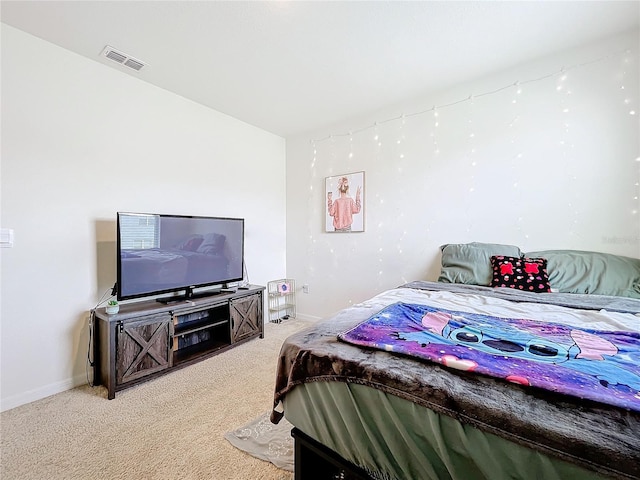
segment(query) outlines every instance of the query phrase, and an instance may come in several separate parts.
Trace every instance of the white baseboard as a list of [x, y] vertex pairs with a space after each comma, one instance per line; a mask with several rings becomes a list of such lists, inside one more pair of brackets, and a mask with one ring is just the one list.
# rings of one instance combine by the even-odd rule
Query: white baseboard
[[320, 320], [324, 317], [320, 317], [304, 314], [296, 313], [296, 318], [302, 320], [311, 321], [315, 322]]
[[76, 375], [78, 376], [54, 383], [25, 392], [9, 397], [0, 399], [0, 411], [2, 412], [57, 394], [74, 388], [87, 382], [86, 375]]

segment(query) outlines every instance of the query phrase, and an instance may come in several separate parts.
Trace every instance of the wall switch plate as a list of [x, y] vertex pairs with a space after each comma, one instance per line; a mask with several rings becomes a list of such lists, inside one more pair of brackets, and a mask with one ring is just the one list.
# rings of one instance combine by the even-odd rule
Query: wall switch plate
[[309, 286], [308, 284], [304, 284], [302, 288], [303, 292], [303, 293], [308, 294], [309, 292]]
[[13, 247], [14, 239], [14, 230], [6, 228], [0, 228], [0, 247], [5, 248], [9, 248]]

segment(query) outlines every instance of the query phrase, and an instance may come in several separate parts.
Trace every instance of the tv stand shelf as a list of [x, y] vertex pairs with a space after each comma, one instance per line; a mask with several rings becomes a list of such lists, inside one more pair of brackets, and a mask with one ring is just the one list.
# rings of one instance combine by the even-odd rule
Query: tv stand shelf
[[219, 320], [221, 321], [211, 323], [199, 324], [196, 326], [191, 326], [188, 328], [181, 329], [175, 328], [174, 333], [174, 338], [183, 336], [198, 332], [207, 329], [217, 326], [222, 325], [227, 325], [228, 322], [225, 320]]
[[257, 337], [264, 338], [263, 301], [264, 287], [252, 285], [245, 289], [189, 299], [174, 303], [163, 304], [153, 300], [121, 305], [119, 314], [107, 315], [104, 307], [96, 310], [93, 324], [94, 334], [94, 383], [104, 385], [107, 389], [109, 399], [113, 399], [118, 391], [204, 359]]

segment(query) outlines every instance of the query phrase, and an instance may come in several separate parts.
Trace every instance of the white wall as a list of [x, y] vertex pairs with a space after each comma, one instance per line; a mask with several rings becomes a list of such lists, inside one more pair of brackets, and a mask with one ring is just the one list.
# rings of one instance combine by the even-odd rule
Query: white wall
[[[640, 257], [640, 177], [639, 34], [637, 30], [570, 51], [564, 52], [438, 92], [426, 93], [423, 97], [287, 141], [287, 276], [297, 279], [297, 313], [303, 317], [323, 317], [386, 289], [417, 279], [436, 280], [439, 273], [441, 244], [476, 241], [515, 244], [525, 251], [560, 248], [590, 250]], [[325, 233], [325, 177], [365, 170], [365, 233]], [[301, 293], [303, 284], [309, 284], [309, 294]], [[543, 79], [546, 75], [560, 72], [564, 66], [566, 75], [557, 74]], [[436, 119], [432, 106], [439, 106]]]
[[285, 143], [284, 139], [197, 104], [2, 24], [2, 117], [1, 212], [2, 227], [15, 229], [15, 247], [2, 250], [1, 335], [1, 394], [3, 410], [61, 391], [86, 381], [85, 363], [88, 341], [88, 312], [115, 280], [115, 215], [118, 210], [240, 217], [245, 218], [247, 264], [251, 283], [262, 284], [285, 275]]

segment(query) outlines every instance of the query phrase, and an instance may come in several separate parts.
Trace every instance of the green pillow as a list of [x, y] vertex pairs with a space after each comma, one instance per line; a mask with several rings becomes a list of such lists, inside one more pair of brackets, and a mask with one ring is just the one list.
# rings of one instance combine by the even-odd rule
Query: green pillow
[[573, 293], [607, 295], [640, 298], [640, 259], [596, 252], [569, 250], [547, 250], [549, 251], [527, 252], [526, 257], [541, 257], [547, 259], [547, 270], [552, 290], [567, 293]]
[[499, 255], [514, 257], [521, 257], [522, 253], [518, 246], [473, 242], [465, 244], [446, 244], [441, 246], [442, 256], [442, 268], [437, 282], [469, 284], [490, 286], [492, 278], [492, 268], [490, 260], [490, 256]]

